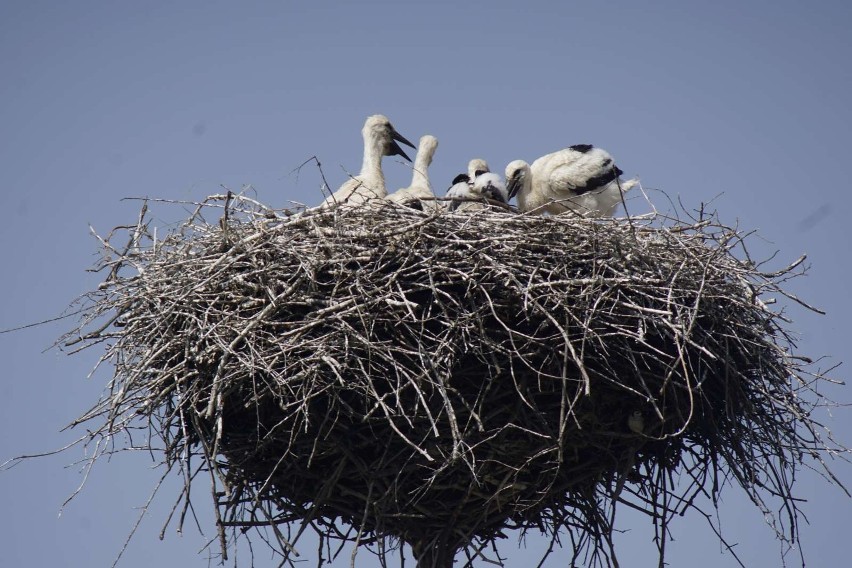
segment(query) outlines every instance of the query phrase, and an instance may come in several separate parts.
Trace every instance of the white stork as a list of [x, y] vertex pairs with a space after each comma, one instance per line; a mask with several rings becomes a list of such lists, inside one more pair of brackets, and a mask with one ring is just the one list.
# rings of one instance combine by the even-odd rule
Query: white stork
[[467, 174], [472, 183], [480, 174], [490, 172], [490, 168], [485, 160], [480, 158], [474, 158], [469, 161]]
[[571, 211], [587, 217], [612, 216], [618, 204], [622, 203], [622, 194], [638, 184], [638, 179], [621, 181], [619, 176], [624, 172], [615, 165], [611, 155], [604, 150], [588, 144], [580, 144], [540, 157], [530, 165], [520, 160], [513, 161], [506, 167], [506, 178], [509, 190], [509, 198], [517, 196], [519, 211], [556, 214]]
[[498, 174], [488, 172], [481, 172], [475, 177], [472, 188], [474, 193], [502, 203], [508, 203], [509, 198], [507, 189], [505, 184]]
[[364, 142], [364, 153], [361, 171], [358, 175], [348, 180], [333, 194], [324, 200], [322, 207], [327, 207], [337, 204], [358, 205], [372, 199], [381, 199], [387, 196], [384, 177], [381, 166], [382, 157], [398, 155], [411, 162], [410, 159], [397, 143], [397, 141], [414, 148], [413, 144], [398, 133], [388, 119], [381, 114], [368, 117], [362, 129], [362, 134]]
[[438, 145], [438, 140], [434, 136], [425, 135], [420, 139], [413, 169], [412, 180], [410, 186], [400, 189], [389, 195], [387, 199], [396, 203], [405, 204], [421, 209], [437, 209], [437, 203], [428, 178], [428, 169], [432, 162], [434, 154]]
[[453, 183], [445, 196], [454, 200], [449, 205], [449, 211], [467, 211], [483, 209], [488, 206], [484, 198], [504, 203], [508, 203], [508, 194], [505, 185], [498, 175], [488, 172], [483, 173], [479, 169], [479, 174], [472, 182], [469, 174], [460, 174], [454, 178]]

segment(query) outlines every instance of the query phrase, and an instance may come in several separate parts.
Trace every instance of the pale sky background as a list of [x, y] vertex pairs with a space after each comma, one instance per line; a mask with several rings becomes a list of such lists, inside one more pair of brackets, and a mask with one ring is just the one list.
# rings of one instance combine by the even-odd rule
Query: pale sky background
[[[298, 178], [290, 171], [315, 154], [335, 187], [361, 166], [361, 126], [367, 115], [382, 112], [412, 142], [428, 132], [441, 140], [430, 175], [441, 192], [472, 157], [485, 157], [497, 171], [514, 158], [531, 159], [572, 144], [590, 142], [610, 150], [625, 173], [692, 206], [713, 200], [723, 219], [760, 232], [755, 249], [780, 252], [777, 267], [807, 252], [813, 271], [790, 287], [828, 312], [822, 317], [791, 308], [802, 353], [850, 362], [850, 197], [849, 176], [852, 81], [852, 2], [733, 2], [525, 2], [384, 2], [62, 1], [0, 0], [0, 180], [4, 193], [0, 329], [55, 317], [77, 295], [96, 286], [101, 276], [84, 272], [96, 260], [97, 242], [88, 234], [88, 223], [101, 232], [134, 220], [140, 203], [120, 200], [131, 195], [193, 200], [250, 182], [263, 202], [283, 207], [289, 199], [315, 205], [321, 199], [316, 168], [306, 168]], [[26, 463], [0, 475], [0, 565], [12, 567], [100, 567], [112, 564], [159, 474], [146, 455], [121, 455], [96, 467], [83, 493], [57, 518], [60, 505], [81, 481], [75, 451]], [[0, 459], [59, 447], [81, 432], [58, 431], [95, 401], [108, 377], [85, 378], [99, 352], [70, 357], [46, 347], [73, 323], [65, 321], [0, 336]], [[852, 499], [806, 470], [796, 480], [808, 521], [801, 529], [808, 566], [843, 566], [849, 562]], [[133, 539], [120, 567], [207, 566], [206, 539], [215, 535], [206, 489], [198, 488], [197, 503], [206, 538], [189, 525], [183, 537], [170, 528], [163, 543], [156, 538], [177, 486], [169, 482]], [[737, 487], [723, 493], [721, 527], [748, 566], [779, 567], [779, 543]], [[671, 567], [736, 567], [697, 513], [675, 521], [668, 557]], [[621, 524], [620, 557], [625, 567], [657, 565], [645, 519]], [[852, 416], [841, 409], [825, 422], [841, 440], [852, 445]], [[406, 186], [411, 171], [393, 158], [384, 162], [389, 187]], [[512, 554], [512, 565], [531, 566], [542, 541], [531, 538], [526, 549]], [[256, 545], [256, 567], [274, 566], [262, 544]], [[852, 486], [852, 466], [835, 463], [837, 476]], [[314, 561], [315, 546], [307, 539], [300, 544], [304, 559]], [[826, 390], [836, 399], [852, 401], [848, 387]], [[357, 566], [375, 566], [375, 558], [362, 552]], [[566, 566], [566, 552], [552, 557], [549, 566]], [[848, 365], [834, 373], [844, 379]]]

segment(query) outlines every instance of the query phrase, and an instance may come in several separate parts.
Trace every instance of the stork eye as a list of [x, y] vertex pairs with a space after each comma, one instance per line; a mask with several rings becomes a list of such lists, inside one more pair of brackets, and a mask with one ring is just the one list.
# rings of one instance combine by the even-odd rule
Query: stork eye
[[488, 173], [487, 170], [476, 170], [475, 173], [475, 177], [479, 177], [481, 175], [485, 173]]

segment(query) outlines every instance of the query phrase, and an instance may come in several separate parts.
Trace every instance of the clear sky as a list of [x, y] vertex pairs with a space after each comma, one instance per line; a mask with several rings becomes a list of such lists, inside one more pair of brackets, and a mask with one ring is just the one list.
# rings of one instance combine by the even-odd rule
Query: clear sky
[[[847, 181], [852, 121], [852, 3], [771, 1], [445, 2], [228, 2], [222, 1], [142, 2], [3, 0], [0, 4], [0, 178], [4, 196], [0, 329], [54, 317], [77, 295], [97, 285], [100, 276], [87, 273], [99, 249], [87, 225], [103, 232], [134, 219], [140, 203], [121, 200], [136, 195], [190, 200], [252, 183], [259, 199], [273, 206], [321, 201], [316, 168], [292, 175], [293, 168], [316, 155], [333, 187], [361, 166], [360, 128], [366, 115], [381, 112], [412, 142], [428, 132], [441, 140], [430, 174], [437, 190], [443, 190], [471, 157], [485, 157], [497, 171], [514, 158], [531, 159], [569, 145], [590, 142], [610, 150], [626, 174], [693, 207], [711, 200], [726, 221], [759, 231], [755, 249], [780, 252], [776, 267], [807, 252], [813, 271], [790, 287], [828, 312], [822, 317], [791, 309], [803, 354], [850, 361], [850, 189]], [[56, 518], [62, 502], [81, 481], [76, 452], [27, 463], [0, 474], [0, 564], [7, 566], [110, 566], [159, 476], [147, 455], [121, 455], [96, 467], [83, 493]], [[0, 336], [0, 459], [61, 446], [75, 436], [58, 430], [93, 404], [108, 378], [104, 373], [85, 379], [97, 353], [71, 357], [45, 349], [72, 323], [67, 321]], [[169, 528], [164, 543], [156, 539], [176, 488], [170, 481], [130, 544], [121, 567], [206, 566], [205, 540], [216, 535], [204, 492], [197, 493], [203, 537], [190, 525], [182, 537]], [[810, 566], [840, 566], [848, 562], [852, 501], [807, 470], [797, 480], [809, 522], [801, 529]], [[749, 566], [779, 567], [779, 546], [760, 515], [736, 487], [728, 489], [721, 507], [722, 528]], [[694, 568], [736, 566], [697, 514], [674, 524], [669, 563]], [[651, 566], [656, 553], [641, 520], [618, 540], [624, 566]], [[841, 440], [852, 444], [852, 416], [842, 408], [824, 420]], [[388, 158], [384, 169], [391, 188], [407, 185], [410, 169]], [[530, 565], [540, 543], [531, 538], [526, 549], [512, 555], [515, 565]], [[852, 486], [852, 466], [836, 463], [838, 476]], [[256, 566], [273, 566], [262, 546], [256, 548]], [[844, 402], [852, 400], [846, 387], [826, 391]], [[373, 566], [376, 559], [364, 553], [357, 565]], [[304, 544], [303, 557], [314, 559], [313, 545]], [[637, 212], [648, 207], [633, 199]]]

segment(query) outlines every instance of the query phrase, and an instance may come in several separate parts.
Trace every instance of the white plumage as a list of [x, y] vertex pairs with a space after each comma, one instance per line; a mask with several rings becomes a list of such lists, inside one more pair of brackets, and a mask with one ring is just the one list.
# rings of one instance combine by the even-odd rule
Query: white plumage
[[505, 171], [505, 176], [509, 198], [518, 197], [518, 208], [520, 212], [534, 211], [537, 213], [544, 213], [543, 206], [547, 201], [538, 194], [532, 194], [532, 175], [530, 165], [526, 162], [522, 160], [514, 160], [507, 165]]
[[473, 193], [486, 197], [490, 199], [504, 203], [508, 203], [508, 192], [505, 184], [498, 174], [486, 172], [476, 176], [472, 187]]
[[482, 209], [489, 206], [484, 198], [504, 203], [508, 202], [508, 194], [505, 185], [498, 175], [488, 172], [479, 174], [472, 182], [469, 174], [460, 174], [453, 180], [453, 184], [445, 195], [453, 200], [449, 206], [449, 211], [468, 211]]
[[414, 145], [398, 133], [388, 119], [381, 114], [368, 117], [362, 129], [362, 134], [364, 142], [364, 152], [362, 166], [359, 175], [348, 180], [333, 194], [324, 200], [322, 206], [327, 207], [337, 204], [358, 205], [372, 199], [380, 199], [388, 196], [381, 164], [382, 157], [387, 156], [399, 155], [409, 161], [410, 159], [396, 142], [398, 141], [413, 148]]
[[386, 199], [397, 203], [410, 205], [423, 209], [436, 209], [438, 206], [428, 178], [428, 169], [432, 162], [434, 154], [438, 145], [438, 140], [434, 136], [425, 135], [420, 139], [413, 169], [412, 180], [410, 186], [400, 189], [389, 195]]
[[[470, 181], [470, 176], [467, 174], [458, 174], [453, 180], [450, 187], [446, 193], [446, 197], [454, 200], [457, 199], [466, 199], [473, 198]], [[451, 201], [448, 206], [450, 210], [454, 210], [459, 206], [459, 202], [455, 201]]]
[[490, 168], [485, 160], [480, 158], [474, 158], [469, 161], [467, 174], [470, 180], [474, 180], [478, 175], [482, 173], [486, 173], [490, 172]]
[[612, 216], [618, 204], [622, 203], [622, 194], [638, 184], [638, 179], [622, 181], [618, 178], [623, 172], [615, 165], [611, 155], [604, 150], [588, 144], [579, 144], [541, 157], [529, 165], [521, 160], [512, 161], [506, 168], [506, 177], [510, 198], [517, 195], [519, 211], [558, 214], [571, 211], [584, 216], [595, 217]]

